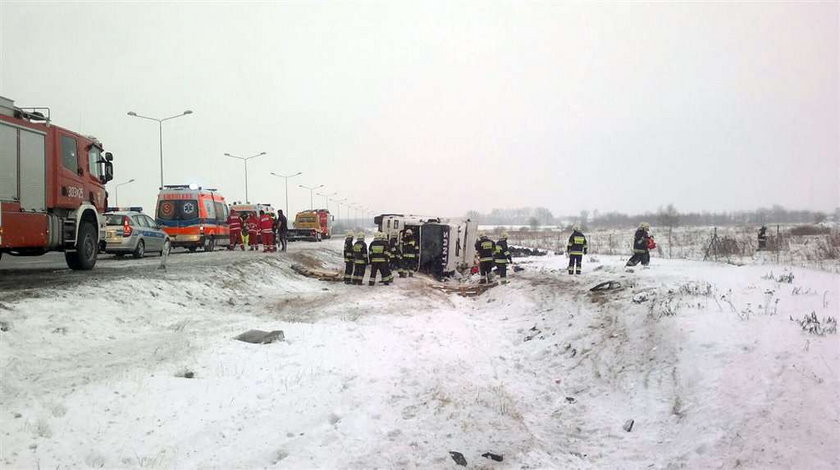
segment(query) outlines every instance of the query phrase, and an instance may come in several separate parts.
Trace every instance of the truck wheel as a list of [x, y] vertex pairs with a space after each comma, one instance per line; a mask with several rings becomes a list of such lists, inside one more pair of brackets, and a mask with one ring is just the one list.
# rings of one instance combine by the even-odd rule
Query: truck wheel
[[213, 238], [209, 238], [205, 240], [204, 249], [205, 252], [213, 252], [215, 248], [215, 239]]
[[145, 245], [143, 240], [140, 240], [136, 248], [132, 254], [133, 258], [137, 259], [143, 257], [145, 253]]
[[76, 247], [76, 251], [72, 252], [65, 252], [65, 259], [69, 267], [74, 270], [90, 270], [95, 266], [97, 254], [97, 228], [91, 222], [85, 221], [80, 224]]

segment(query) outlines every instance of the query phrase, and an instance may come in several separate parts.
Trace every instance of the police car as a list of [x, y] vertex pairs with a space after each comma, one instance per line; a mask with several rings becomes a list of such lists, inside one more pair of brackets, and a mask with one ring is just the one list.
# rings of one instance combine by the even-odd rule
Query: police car
[[115, 254], [118, 258], [130, 253], [135, 258], [141, 258], [148, 252], [157, 252], [162, 255], [170, 249], [170, 241], [168, 236], [152, 218], [142, 213], [142, 207], [130, 207], [128, 208], [109, 208], [105, 214], [106, 222], [104, 253]]

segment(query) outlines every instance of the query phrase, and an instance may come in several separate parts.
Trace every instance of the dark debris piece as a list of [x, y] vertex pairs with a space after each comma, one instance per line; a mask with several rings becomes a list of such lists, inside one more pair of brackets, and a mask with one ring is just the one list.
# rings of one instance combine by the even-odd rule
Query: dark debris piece
[[503, 456], [501, 455], [496, 454], [488, 452], [483, 454], [482, 453], [482, 457], [488, 458], [493, 460], [499, 462], [503, 461]]
[[606, 281], [598, 284], [590, 289], [591, 292], [603, 292], [613, 290], [621, 289], [622, 285], [619, 281], [614, 281]]
[[276, 330], [269, 332], [258, 330], [249, 330], [235, 337], [234, 339], [245, 342], [256, 344], [267, 344], [276, 341], [284, 341], [284, 334], [282, 330]]
[[456, 463], [457, 464], [461, 466], [467, 466], [467, 461], [462, 453], [454, 451], [449, 452], [452, 458]]

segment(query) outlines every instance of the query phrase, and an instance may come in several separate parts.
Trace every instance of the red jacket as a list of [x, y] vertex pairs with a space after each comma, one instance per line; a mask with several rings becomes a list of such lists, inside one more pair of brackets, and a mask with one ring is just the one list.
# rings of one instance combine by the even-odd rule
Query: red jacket
[[231, 213], [228, 218], [227, 222], [229, 226], [229, 231], [241, 231], [241, 222], [239, 217], [236, 213]]
[[251, 214], [246, 220], [245, 225], [249, 233], [254, 233], [258, 232], [259, 228], [259, 221], [256, 215]]
[[269, 215], [265, 214], [260, 216], [259, 223], [259, 227], [263, 233], [271, 232], [273, 228], [273, 220]]
[[648, 249], [651, 250], [656, 248], [656, 244], [653, 236], [649, 236], [648, 243]]

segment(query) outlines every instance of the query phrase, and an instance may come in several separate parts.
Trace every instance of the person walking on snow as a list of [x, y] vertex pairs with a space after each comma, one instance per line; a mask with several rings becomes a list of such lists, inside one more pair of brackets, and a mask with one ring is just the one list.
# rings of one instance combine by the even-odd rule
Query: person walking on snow
[[369, 286], [374, 286], [377, 274], [377, 272], [381, 273], [381, 284], [388, 286], [394, 278], [389, 267], [390, 259], [390, 254], [387, 240], [385, 234], [381, 232], [377, 232], [374, 239], [370, 244], [368, 248], [371, 268], [371, 273], [369, 279]]
[[494, 261], [495, 243], [487, 237], [487, 235], [482, 233], [474, 246], [479, 258], [480, 280], [480, 284], [486, 284], [490, 279]]
[[573, 232], [570, 237], [567, 244], [567, 251], [569, 258], [568, 272], [570, 275], [577, 274], [581, 274], [581, 268], [583, 255], [587, 254], [587, 241], [585, 237], [581, 232], [579, 226], [575, 225], [573, 228]]
[[356, 241], [353, 245], [354, 270], [353, 277], [353, 285], [363, 285], [366, 267], [369, 262], [367, 246], [364, 240], [365, 235], [364, 232], [359, 232]]
[[344, 282], [346, 284], [351, 284], [353, 279], [354, 266], [353, 239], [354, 236], [352, 232], [347, 232], [345, 240], [343, 255], [344, 254], [345, 267]]
[[243, 252], [245, 248], [242, 238], [242, 229], [241, 220], [238, 213], [234, 210], [231, 210], [227, 221], [230, 233], [230, 242], [227, 250], [235, 250], [236, 245], [240, 245]]
[[626, 264], [626, 266], [634, 266], [640, 263], [644, 266], [649, 266], [650, 257], [649, 253], [650, 239], [649, 232], [650, 226], [647, 222], [642, 222], [634, 234], [633, 251], [633, 255]]
[[501, 237], [498, 242], [496, 242], [494, 250], [494, 259], [496, 267], [496, 270], [503, 284], [508, 284], [507, 275], [507, 265], [513, 261], [507, 244], [508, 234], [507, 232], [502, 232]]

